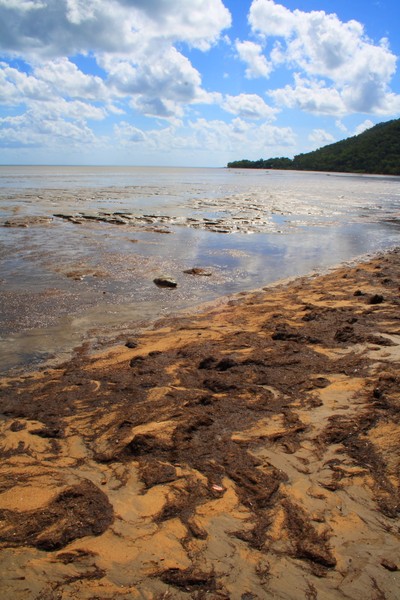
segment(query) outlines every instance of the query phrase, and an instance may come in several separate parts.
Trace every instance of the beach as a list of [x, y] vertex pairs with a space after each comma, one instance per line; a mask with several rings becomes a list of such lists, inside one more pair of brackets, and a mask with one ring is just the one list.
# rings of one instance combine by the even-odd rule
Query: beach
[[263, 0], [0, 0], [0, 600], [400, 600], [400, 155], [399, 2], [286, 2]]
[[230, 598], [235, 599], [397, 598], [400, 585], [399, 510], [400, 423], [399, 366], [400, 359], [399, 298], [400, 251], [396, 248], [352, 265], [342, 265], [324, 274], [298, 278], [216, 301], [202, 310], [162, 319], [95, 352], [83, 343], [68, 360], [55, 366], [3, 377], [1, 381], [1, 445], [0, 542], [2, 549], [1, 598], [38, 599]]

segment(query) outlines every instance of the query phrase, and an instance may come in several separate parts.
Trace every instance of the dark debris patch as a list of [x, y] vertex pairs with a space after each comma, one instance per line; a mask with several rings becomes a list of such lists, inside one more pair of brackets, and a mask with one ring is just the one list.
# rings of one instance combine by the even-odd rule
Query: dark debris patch
[[211, 593], [217, 591], [217, 586], [215, 574], [212, 572], [208, 573], [193, 569], [179, 570], [181, 569], [169, 569], [160, 574], [159, 576], [162, 581], [167, 584], [188, 592], [194, 592], [199, 591]]
[[384, 298], [383, 295], [379, 294], [374, 294], [369, 298], [368, 303], [372, 305], [380, 304], [384, 302]]
[[78, 484], [64, 490], [52, 501], [46, 506], [37, 510], [29, 511], [23, 513], [6, 510], [0, 511], [0, 544], [4, 547], [10, 547], [30, 545], [45, 551], [54, 551], [62, 548], [72, 541], [88, 535], [100, 535], [112, 524], [114, 516], [112, 507], [106, 495], [89, 480], [85, 480]]
[[[324, 444], [341, 444], [346, 452], [356, 464], [368, 472], [373, 482], [372, 486], [378, 509], [386, 516], [390, 518], [397, 518], [400, 513], [400, 495], [392, 480], [396, 473], [390, 473], [386, 459], [368, 438], [368, 432], [382, 420], [386, 423], [389, 418], [398, 423], [400, 411], [399, 380], [397, 375], [386, 373], [371, 383], [369, 403], [363, 411], [351, 418], [340, 416], [331, 417], [327, 426], [321, 436], [320, 441]], [[335, 471], [335, 490], [340, 484], [340, 480], [343, 475]]]
[[295, 505], [286, 498], [283, 502], [286, 518], [286, 527], [289, 533], [293, 546], [294, 557], [310, 561], [324, 568], [330, 569], [336, 567], [336, 560], [332, 553], [328, 543], [328, 536], [318, 534], [311, 524], [309, 517], [299, 505]]

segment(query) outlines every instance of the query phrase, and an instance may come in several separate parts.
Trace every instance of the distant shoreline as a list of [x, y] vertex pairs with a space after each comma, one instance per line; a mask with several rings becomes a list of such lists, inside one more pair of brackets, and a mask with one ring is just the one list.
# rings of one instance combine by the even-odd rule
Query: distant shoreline
[[292, 159], [285, 157], [277, 157], [253, 161], [244, 159], [228, 163], [228, 167], [276, 169], [323, 172], [336, 172], [387, 175], [400, 175], [400, 119], [377, 124], [360, 134], [307, 153], [298, 154]]

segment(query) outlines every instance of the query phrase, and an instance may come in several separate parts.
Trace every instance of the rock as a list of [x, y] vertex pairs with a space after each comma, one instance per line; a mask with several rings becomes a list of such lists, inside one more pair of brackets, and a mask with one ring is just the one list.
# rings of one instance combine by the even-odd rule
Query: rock
[[285, 323], [278, 325], [275, 332], [270, 337], [275, 341], [291, 341], [301, 343], [307, 343], [314, 344], [319, 343], [319, 339], [307, 335], [303, 335], [297, 331], [292, 328], [288, 327]]
[[226, 371], [233, 367], [237, 366], [238, 364], [234, 359], [227, 357], [222, 358], [218, 363], [214, 357], [210, 356], [202, 359], [198, 366], [198, 369], [205, 369], [209, 370], [211, 369], [215, 369], [219, 371]]
[[361, 340], [356, 334], [353, 327], [348, 325], [337, 330], [334, 336], [334, 340], [341, 343], [356, 343]]
[[32, 215], [30, 216], [26, 216], [18, 217], [18, 216], [0, 220], [0, 225], [10, 228], [14, 228], [18, 227], [25, 228], [32, 226], [39, 225], [47, 225], [52, 222], [52, 218], [45, 216], [38, 216]]
[[17, 432], [25, 429], [27, 424], [20, 421], [15, 421], [11, 423], [10, 427], [10, 431], [15, 432]]
[[227, 357], [226, 357], [222, 359], [221, 359], [216, 366], [216, 370], [221, 371], [225, 371], [230, 369], [238, 365], [237, 361], [231, 358]]
[[144, 362], [145, 360], [146, 359], [142, 356], [136, 356], [131, 359], [129, 363], [130, 367], [134, 367], [138, 366]]
[[176, 288], [178, 284], [177, 283], [176, 281], [170, 278], [166, 277], [158, 277], [153, 280], [153, 281], [157, 286], [161, 287]]
[[313, 377], [310, 382], [311, 387], [320, 388], [324, 388], [330, 385], [331, 382], [327, 378], [323, 377]]
[[132, 349], [137, 347], [138, 345], [138, 343], [133, 339], [128, 339], [125, 344], [126, 347]]
[[188, 527], [190, 532], [192, 536], [198, 539], [206, 539], [208, 536], [207, 530], [203, 529], [193, 518], [187, 522]]
[[215, 378], [211, 378], [209, 379], [205, 379], [203, 382], [204, 387], [211, 391], [215, 393], [222, 393], [236, 389], [237, 389], [237, 385], [225, 382]]
[[383, 296], [379, 294], [375, 294], [369, 298], [369, 304], [373, 305], [382, 303], [384, 301], [384, 297]]
[[211, 356], [210, 356], [201, 360], [198, 366], [198, 369], [212, 369], [215, 365], [216, 361], [217, 362], [215, 358]]
[[146, 460], [142, 460], [140, 467], [140, 475], [147, 488], [150, 488], [157, 485], [174, 481], [177, 478], [176, 473], [176, 469], [170, 464], [150, 457]]
[[381, 565], [386, 569], [392, 572], [394, 572], [398, 571], [398, 567], [396, 564], [389, 560], [385, 558], [384, 557], [381, 561]]
[[210, 276], [213, 274], [210, 272], [205, 270], [205, 269], [198, 267], [194, 267], [190, 269], [184, 271], [185, 274], [195, 275], [202, 276]]

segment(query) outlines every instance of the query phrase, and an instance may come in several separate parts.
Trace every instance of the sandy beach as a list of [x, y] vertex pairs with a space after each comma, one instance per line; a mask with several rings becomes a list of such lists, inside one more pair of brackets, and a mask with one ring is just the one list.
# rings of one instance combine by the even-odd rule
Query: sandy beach
[[235, 296], [204, 311], [163, 321], [94, 355], [83, 345], [69, 361], [57, 367], [1, 379], [1, 485], [0, 490], [1, 598], [51, 600], [77, 598], [90, 600], [200, 598], [245, 600], [269, 598], [296, 599], [397, 599], [400, 586], [399, 510], [400, 450], [400, 301], [399, 296], [400, 250], [394, 250], [353, 266], [340, 267], [323, 275], [303, 278]]

